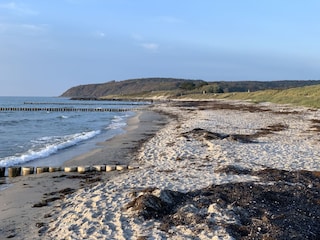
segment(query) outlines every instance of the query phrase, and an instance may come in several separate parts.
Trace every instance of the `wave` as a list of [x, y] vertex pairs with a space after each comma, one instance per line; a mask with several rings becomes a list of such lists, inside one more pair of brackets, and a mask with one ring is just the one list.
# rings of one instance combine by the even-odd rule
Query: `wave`
[[36, 140], [32, 141], [32, 147], [28, 151], [24, 153], [19, 156], [11, 156], [0, 159], [0, 167], [6, 167], [25, 163], [37, 159], [47, 157], [58, 152], [60, 150], [68, 148], [88, 139], [92, 138], [101, 133], [101, 130], [91, 131], [62, 136], [57, 136], [43, 137]]
[[57, 117], [60, 119], [68, 119], [70, 117], [63, 115]]
[[107, 128], [108, 129], [113, 129], [113, 130], [122, 128], [126, 126], [127, 124], [125, 120], [125, 118], [128, 116], [114, 116], [112, 120], [111, 121], [111, 122]]

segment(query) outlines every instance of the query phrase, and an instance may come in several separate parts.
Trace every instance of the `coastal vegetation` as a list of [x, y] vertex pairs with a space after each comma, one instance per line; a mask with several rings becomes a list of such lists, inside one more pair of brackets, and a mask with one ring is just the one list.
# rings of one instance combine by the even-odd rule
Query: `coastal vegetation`
[[71, 88], [61, 95], [64, 97], [107, 100], [108, 99], [151, 99], [155, 100], [172, 99], [231, 99], [246, 100], [256, 102], [268, 102], [297, 105], [318, 108], [320, 108], [320, 80], [296, 81], [271, 81], [267, 82], [257, 81], [234, 81], [208, 82], [201, 80], [192, 80], [169, 78], [145, 78], [141, 79], [134, 79], [116, 82], [115, 80], [107, 83], [82, 85]]
[[207, 82], [200, 80], [191, 80], [168, 78], [145, 78], [143, 79], [133, 79], [121, 81], [112, 81], [104, 83], [98, 84], [91, 84], [76, 86], [71, 88], [65, 92], [60, 96], [64, 97], [68, 97], [99, 98], [105, 96], [117, 95], [118, 96], [134, 95], [138, 94], [151, 93], [155, 91], [173, 91], [179, 89], [182, 91], [191, 91], [195, 89], [201, 88], [203, 86], [208, 84]]
[[216, 97], [223, 98], [244, 100], [248, 100], [256, 102], [270, 102], [284, 104], [289, 104], [309, 107], [320, 108], [320, 85], [316, 85], [314, 86], [308, 86], [296, 88], [292, 88], [283, 90], [268, 90], [246, 93], [234, 93], [222, 94]]

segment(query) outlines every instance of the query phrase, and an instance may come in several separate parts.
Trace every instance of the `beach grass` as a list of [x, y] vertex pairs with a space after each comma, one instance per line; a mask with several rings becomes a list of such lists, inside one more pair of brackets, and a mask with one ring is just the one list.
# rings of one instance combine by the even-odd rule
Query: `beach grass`
[[137, 94], [123, 95], [115, 95], [102, 97], [102, 99], [126, 99], [130, 100], [135, 99], [178, 99], [185, 100], [183, 99], [202, 100], [219, 99], [242, 100], [249, 101], [257, 103], [265, 102], [269, 102], [281, 104], [291, 104], [295, 106], [302, 106], [316, 108], [320, 108], [320, 85], [312, 85], [303, 87], [293, 88], [282, 90], [264, 90], [252, 92], [240, 92], [218, 93], [202, 93], [189, 91], [160, 91], [146, 92]]
[[265, 90], [253, 92], [238, 92], [215, 94], [193, 94], [181, 96], [181, 98], [202, 99], [221, 99], [244, 100], [258, 103], [265, 102], [269, 102], [281, 104], [291, 104], [295, 106], [302, 106], [316, 108], [320, 108], [320, 85], [309, 86], [296, 88], [292, 88], [283, 90]]

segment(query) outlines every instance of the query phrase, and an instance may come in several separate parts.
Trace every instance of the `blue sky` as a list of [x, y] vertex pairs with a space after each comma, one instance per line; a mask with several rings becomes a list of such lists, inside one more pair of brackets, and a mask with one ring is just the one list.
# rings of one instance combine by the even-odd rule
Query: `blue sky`
[[235, 80], [320, 80], [320, 13], [320, 1], [316, 0], [198, 0], [34, 0], [12, 1], [0, 0], [0, 96], [58, 96], [71, 87], [76, 85], [148, 77], [171, 77], [193, 79], [200, 79], [208, 81]]

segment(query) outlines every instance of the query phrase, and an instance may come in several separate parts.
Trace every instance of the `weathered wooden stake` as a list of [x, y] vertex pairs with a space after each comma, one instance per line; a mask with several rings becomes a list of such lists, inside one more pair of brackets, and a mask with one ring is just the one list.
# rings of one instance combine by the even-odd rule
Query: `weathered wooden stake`
[[34, 167], [26, 166], [24, 167], [22, 167], [21, 173], [22, 171], [22, 176], [31, 175], [29, 174], [34, 174]]
[[5, 167], [0, 167], [0, 177], [4, 177], [5, 175]]
[[49, 172], [49, 167], [36, 167], [36, 173], [38, 174], [46, 172]]
[[77, 167], [72, 166], [70, 167], [64, 167], [64, 172], [76, 172], [77, 171]]
[[91, 166], [78, 166], [77, 169], [78, 173], [84, 173], [89, 172], [91, 168], [89, 167]]
[[106, 165], [106, 170], [107, 172], [112, 171], [114, 171], [116, 167], [114, 166], [116, 165]]
[[15, 177], [20, 176], [21, 168], [22, 167], [9, 167], [8, 170], [8, 176], [11, 177]]
[[97, 172], [104, 171], [106, 170], [106, 166], [104, 165], [95, 165], [92, 167], [93, 171], [99, 171]]
[[128, 168], [130, 170], [138, 169], [139, 167], [140, 166], [135, 166], [129, 165]]
[[56, 172], [61, 171], [61, 167], [56, 167], [52, 166], [50, 167], [49, 168], [49, 172]]
[[117, 165], [116, 168], [116, 170], [120, 171], [123, 170], [128, 169], [127, 165]]

